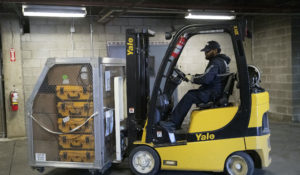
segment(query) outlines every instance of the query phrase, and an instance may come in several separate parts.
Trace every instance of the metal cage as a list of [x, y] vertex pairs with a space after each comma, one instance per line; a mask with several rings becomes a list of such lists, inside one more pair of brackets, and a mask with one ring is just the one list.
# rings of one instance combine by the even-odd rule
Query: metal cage
[[54, 167], [73, 168], [96, 169], [103, 169], [109, 166], [114, 159], [115, 153], [115, 142], [114, 119], [115, 115], [114, 78], [119, 77], [125, 78], [125, 59], [105, 58], [49, 58], [39, 78], [27, 103], [26, 110], [26, 121], [28, 138], [29, 158], [29, 164], [33, 167]]

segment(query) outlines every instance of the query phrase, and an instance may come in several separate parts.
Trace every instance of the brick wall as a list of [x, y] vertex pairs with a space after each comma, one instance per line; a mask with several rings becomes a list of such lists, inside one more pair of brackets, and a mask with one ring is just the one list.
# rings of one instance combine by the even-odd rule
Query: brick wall
[[[93, 21], [93, 49], [91, 46], [90, 24], [88, 19], [74, 19], [46, 18], [30, 18], [30, 33], [25, 34], [21, 34], [18, 17], [4, 17], [0, 19], [1, 24], [1, 28], [3, 52], [3, 56], [4, 60], [9, 60], [9, 49], [12, 47], [16, 48], [17, 62], [13, 64], [4, 62], [5, 90], [6, 111], [7, 124], [8, 128], [7, 133], [8, 137], [19, 137], [26, 136], [24, 118], [24, 105], [30, 95], [35, 84], [44, 66], [46, 60], [50, 57], [62, 57], [69, 58], [76, 57], [107, 56], [106, 45], [107, 41], [125, 41], [125, 32], [127, 28], [137, 28], [148, 27], [156, 31], [156, 35], [149, 41], [165, 41], [164, 33], [171, 30], [171, 26], [178, 27], [187, 23], [185, 20], [155, 19], [137, 19], [129, 18], [115, 19], [106, 25], [102, 25]], [[20, 108], [18, 112], [13, 113], [9, 112], [9, 101], [8, 94], [13, 88], [14, 84], [20, 93], [19, 100], [19, 104]], [[70, 27], [74, 24], [75, 28], [75, 32], [71, 36]], [[10, 77], [18, 77], [13, 79]]]
[[293, 92], [292, 85], [293, 87], [292, 63], [291, 40], [291, 17], [280, 17], [276, 16], [272, 17], [260, 17], [255, 18], [254, 22], [253, 35], [253, 64], [258, 66], [262, 73], [262, 85], [270, 94], [270, 118], [283, 121], [291, 121], [293, 114]]
[[[124, 41], [126, 28], [138, 27], [136, 28], [148, 27], [156, 32], [156, 36], [150, 39], [150, 41], [166, 41], [164, 38], [164, 32], [170, 30], [172, 25], [176, 27], [189, 23], [184, 20], [158, 19], [132, 19], [128, 18], [116, 19], [105, 25], [93, 22], [93, 49], [91, 48], [90, 27], [89, 20], [83, 19], [30, 18], [30, 28], [31, 32], [23, 35], [19, 33], [15, 36], [20, 36], [21, 65], [23, 84], [25, 97], [19, 100], [25, 102], [31, 93], [36, 81], [44, 66], [46, 59], [50, 57], [64, 57], [68, 58], [77, 57], [89, 57], [93, 54], [95, 57], [107, 55], [106, 46], [107, 41]], [[298, 74], [300, 74], [300, 51], [298, 47], [300, 43], [299, 29], [299, 20], [295, 18], [283, 17], [259, 17], [254, 19], [253, 34], [253, 40], [247, 40], [244, 43], [248, 63], [256, 65], [262, 70], [262, 86], [266, 88], [270, 93], [270, 117], [281, 120], [299, 120], [300, 106], [300, 82]], [[232, 48], [225, 43], [230, 42], [226, 36], [202, 37], [200, 43], [196, 39], [188, 44], [178, 65], [186, 72], [191, 73], [201, 73], [206, 66], [203, 53], [198, 50], [209, 40], [215, 39], [220, 42], [223, 48], [222, 52], [233, 58]], [[197, 87], [185, 83], [179, 89], [179, 98], [190, 88]], [[2, 22], [2, 35], [12, 36], [9, 32], [4, 33], [10, 29]], [[75, 32], [71, 36], [70, 29], [74, 22]], [[11, 127], [13, 132], [19, 127], [19, 125], [14, 125], [17, 127]], [[8, 92], [12, 83], [4, 89]], [[233, 62], [231, 70], [236, 70]], [[11, 23], [18, 19], [10, 19]], [[192, 46], [197, 45], [197, 47], [191, 50]], [[23, 115], [17, 115], [23, 120]], [[6, 64], [4, 69], [9, 70]], [[21, 132], [25, 135], [23, 128]], [[8, 73], [4, 72], [8, 78]]]
[[300, 18], [298, 17], [293, 17], [292, 20], [292, 45], [292, 71], [293, 77], [292, 75], [293, 84], [292, 89], [293, 87], [293, 95], [292, 93], [293, 99], [293, 116], [292, 120], [299, 122], [300, 122], [300, 32], [299, 34], [300, 28]]
[[[118, 18], [105, 25], [102, 25], [96, 22], [93, 23], [93, 50], [91, 44], [90, 24], [88, 19], [74, 19], [30, 18], [30, 33], [21, 36], [21, 40], [23, 64], [24, 85], [25, 93], [25, 99], [27, 99], [31, 93], [37, 79], [44, 66], [46, 60], [50, 57], [63, 57], [67, 58], [78, 57], [90, 57], [107, 56], [106, 45], [107, 41], [125, 41], [125, 33], [127, 28], [137, 28], [148, 27], [156, 32], [155, 37], [149, 39], [152, 41], [166, 41], [164, 35], [166, 31], [171, 30], [172, 25], [180, 24], [182, 25], [186, 23], [182, 20], [146, 19]], [[71, 36], [70, 29], [74, 22], [75, 32]]]
[[[190, 22], [183, 20], [159, 19], [147, 19], [117, 18], [105, 25], [102, 25], [96, 22], [93, 23], [93, 49], [91, 46], [90, 24], [88, 19], [73, 19], [43, 18], [30, 18], [30, 33], [21, 35], [21, 53], [23, 65], [22, 68], [23, 72], [25, 101], [28, 99], [43, 68], [46, 60], [50, 57], [62, 57], [69, 58], [76, 57], [107, 56], [106, 45], [107, 41], [124, 41], [125, 37], [125, 32], [127, 28], [137, 28], [148, 27], [156, 32], [155, 37], [149, 39], [152, 41], [165, 41], [164, 33], [171, 30], [171, 26], [175, 26], [177, 28]], [[222, 46], [223, 52], [233, 57], [232, 47], [231, 49], [227, 43], [232, 43], [225, 35], [220, 35], [214, 36], [210, 35], [206, 36], [202, 35], [200, 44], [197, 40], [191, 41], [185, 52], [182, 59], [184, 61], [179, 63], [183, 70], [189, 73], [202, 73], [207, 63], [204, 58], [204, 54], [199, 51], [209, 40], [218, 40]], [[194, 88], [190, 85], [184, 84], [179, 89], [179, 98], [181, 98], [188, 88]], [[71, 34], [69, 29], [73, 24], [75, 28], [75, 32]], [[185, 65], [189, 65], [190, 70]], [[191, 47], [196, 45], [196, 48]], [[198, 62], [200, 58], [202, 61]]]
[[[20, 45], [20, 65], [21, 76], [20, 78], [23, 82], [20, 89], [24, 90], [24, 97], [20, 98], [21, 105], [23, 105], [30, 95], [35, 84], [44, 66], [46, 60], [50, 57], [62, 57], [69, 58], [76, 57], [107, 56], [106, 45], [107, 41], [125, 41], [125, 32], [127, 28], [137, 28], [148, 27], [156, 32], [155, 37], [149, 39], [151, 41], [165, 41], [164, 33], [171, 30], [171, 26], [175, 26], [177, 28], [182, 25], [188, 24], [189, 22], [185, 20], [161, 19], [149, 19], [117, 18], [105, 25], [102, 25], [96, 22], [93, 22], [93, 49], [91, 46], [90, 24], [88, 19], [73, 19], [45, 18], [30, 18], [30, 33], [24, 34], [18, 34]], [[203, 54], [199, 52], [200, 47], [203, 47], [204, 43], [214, 38], [203, 38], [202, 43], [196, 50], [191, 52], [195, 55], [192, 58], [198, 61]], [[220, 36], [213, 39], [220, 41], [223, 48], [224, 53], [232, 55], [226, 51], [226, 43], [223, 36]], [[20, 125], [24, 126], [24, 116], [23, 111], [16, 117], [21, 119]], [[11, 122], [11, 127], [12, 131], [18, 130], [20, 127]], [[71, 36], [70, 27], [74, 24], [75, 28], [75, 32]], [[18, 132], [18, 136], [26, 136], [23, 129]], [[6, 31], [9, 29], [7, 25], [2, 25], [2, 31]], [[200, 73], [196, 67], [195, 67], [194, 71], [188, 73]], [[18, 23], [18, 18], [8, 20]], [[12, 36], [10, 32], [6, 33], [2, 35]], [[204, 70], [205, 64], [204, 64], [199, 67]], [[195, 60], [190, 60], [192, 66]], [[9, 76], [8, 72], [4, 72], [8, 78]], [[7, 85], [5, 91], [9, 91], [8, 87]], [[9, 112], [6, 117], [10, 117]], [[15, 29], [19, 29], [18, 25]]]

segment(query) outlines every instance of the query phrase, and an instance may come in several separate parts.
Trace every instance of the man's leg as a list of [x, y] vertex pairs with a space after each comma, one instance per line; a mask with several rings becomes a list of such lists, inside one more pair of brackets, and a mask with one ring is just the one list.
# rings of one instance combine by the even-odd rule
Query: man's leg
[[202, 102], [201, 98], [199, 98], [200, 93], [202, 93], [198, 91], [200, 90], [189, 90], [180, 101], [177, 105], [173, 111], [171, 118], [171, 120], [176, 126], [176, 128], [180, 128], [181, 125], [185, 117], [190, 109], [192, 105], [193, 104], [197, 103], [201, 103]]

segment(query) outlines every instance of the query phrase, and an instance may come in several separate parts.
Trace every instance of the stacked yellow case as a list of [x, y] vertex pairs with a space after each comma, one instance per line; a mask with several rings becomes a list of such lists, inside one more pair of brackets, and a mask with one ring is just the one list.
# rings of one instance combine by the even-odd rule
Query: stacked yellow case
[[[56, 95], [59, 101], [57, 103], [57, 110], [59, 114], [58, 121], [58, 127], [60, 131], [65, 133], [69, 132], [73, 129], [84, 123], [93, 113], [94, 109], [93, 104], [93, 96], [91, 87], [87, 88], [80, 86], [66, 85], [56, 86]], [[76, 162], [93, 162], [95, 158], [94, 149], [94, 141], [93, 128], [94, 122], [93, 118], [92, 118], [76, 131], [68, 134], [59, 135], [59, 147], [60, 145], [59, 156], [61, 161]]]

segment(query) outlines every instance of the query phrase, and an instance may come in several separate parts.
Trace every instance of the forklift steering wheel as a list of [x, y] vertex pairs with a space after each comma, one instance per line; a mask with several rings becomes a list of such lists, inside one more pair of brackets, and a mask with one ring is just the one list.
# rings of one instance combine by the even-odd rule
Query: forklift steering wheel
[[185, 75], [185, 73], [184, 73], [180, 70], [178, 68], [174, 68], [174, 70], [177, 74], [179, 78], [180, 78], [184, 81], [188, 82], [188, 80]]

